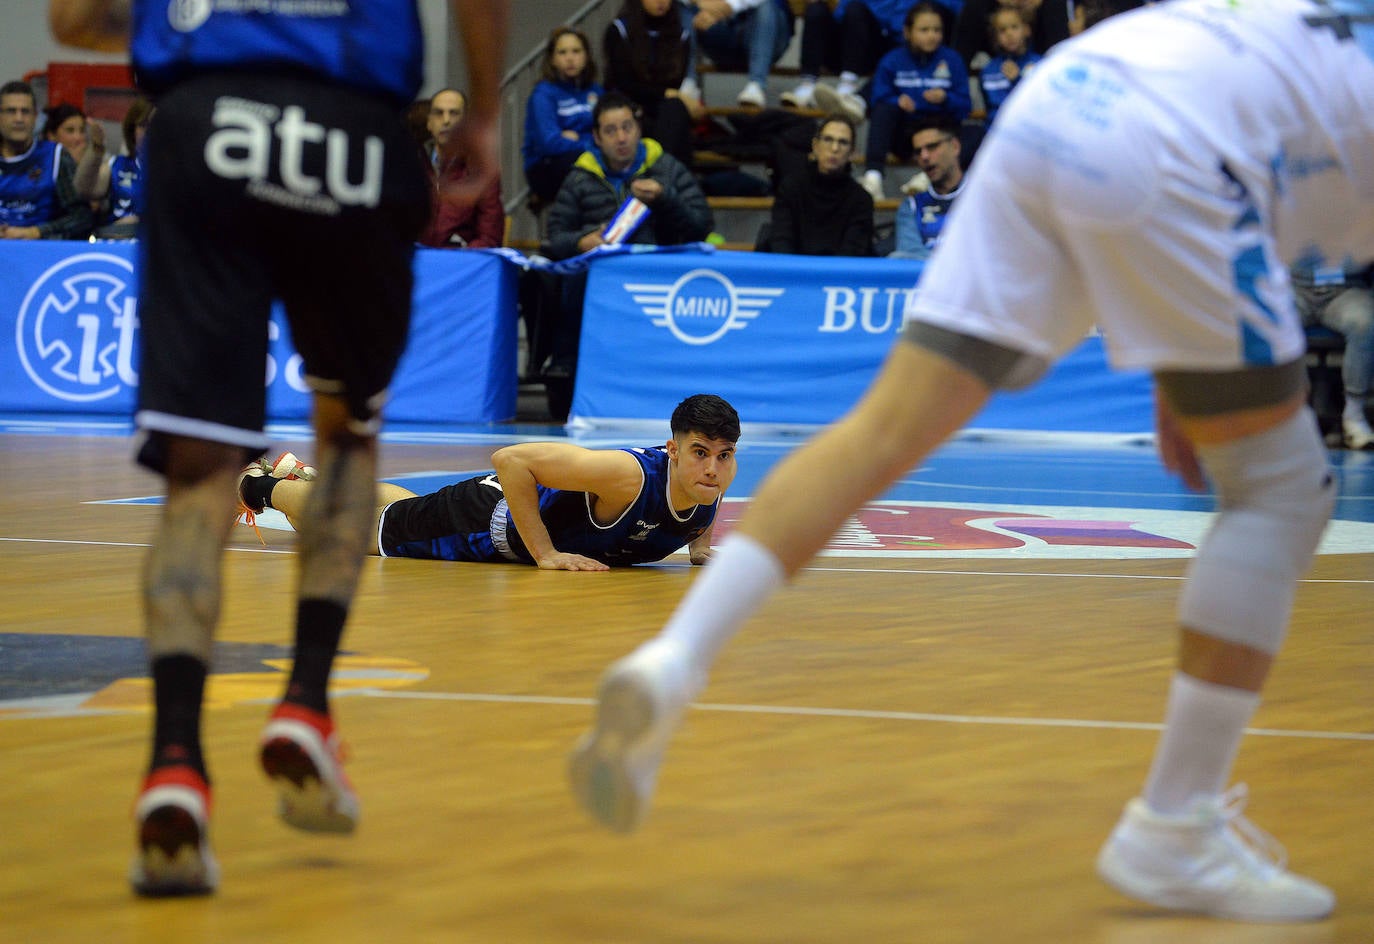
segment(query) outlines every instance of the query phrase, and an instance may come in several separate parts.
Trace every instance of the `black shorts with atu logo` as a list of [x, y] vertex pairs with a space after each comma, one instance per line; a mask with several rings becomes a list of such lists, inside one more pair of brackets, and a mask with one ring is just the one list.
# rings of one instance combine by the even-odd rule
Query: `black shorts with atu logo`
[[414, 240], [428, 213], [428, 190], [417, 153], [393, 102], [307, 76], [223, 73], [188, 80], [160, 98], [147, 141], [147, 199], [141, 234], [139, 427], [151, 435], [140, 460], [160, 468], [159, 434], [169, 433], [265, 450], [265, 376], [271, 304], [282, 300], [309, 385], [317, 391], [343, 395], [359, 424], [373, 424], [405, 343], [410, 318]]

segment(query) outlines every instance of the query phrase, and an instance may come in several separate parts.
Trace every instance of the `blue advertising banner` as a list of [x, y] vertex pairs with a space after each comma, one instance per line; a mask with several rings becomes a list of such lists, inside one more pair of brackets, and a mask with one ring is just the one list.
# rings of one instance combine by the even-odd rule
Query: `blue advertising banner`
[[[135, 244], [44, 241], [0, 244], [0, 376], [0, 411], [132, 415], [138, 382], [137, 249]], [[385, 418], [400, 422], [498, 422], [514, 417], [518, 384], [516, 361], [516, 266], [499, 255], [478, 250], [421, 250], [416, 253], [414, 303], [410, 342], [395, 377]], [[271, 341], [265, 376], [270, 420], [294, 420], [309, 417], [310, 397], [302, 378], [301, 359], [292, 347], [283, 310], [275, 307], [269, 329]]]
[[[833, 421], [859, 399], [902, 328], [904, 304], [920, 273], [920, 262], [910, 260], [810, 257], [723, 251], [710, 253], [641, 254], [597, 259], [590, 270], [571, 420], [589, 425], [628, 420], [663, 420], [683, 397], [698, 392], [714, 392], [731, 401], [747, 424], [818, 425]], [[1142, 372], [1118, 373], [1108, 369], [1100, 337], [1090, 337], [1031, 391], [997, 395], [970, 426], [996, 429], [1134, 433], [1152, 430], [1151, 379]]]

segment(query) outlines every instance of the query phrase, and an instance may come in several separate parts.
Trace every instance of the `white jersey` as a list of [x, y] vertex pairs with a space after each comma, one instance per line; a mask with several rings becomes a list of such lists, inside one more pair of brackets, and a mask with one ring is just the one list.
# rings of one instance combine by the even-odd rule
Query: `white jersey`
[[1102, 328], [1112, 362], [1122, 367], [1214, 371], [1288, 363], [1302, 356], [1306, 342], [1289, 285], [1289, 264], [1329, 265], [1374, 259], [1374, 0], [1170, 0], [1109, 19], [1056, 49], [1013, 92], [976, 157], [963, 190], [909, 306], [907, 316], [1053, 360], [1074, 346], [1094, 324]]
[[1349, 249], [1374, 258], [1374, 0], [1172, 0], [1108, 19], [1061, 48], [1119, 64], [1125, 74], [1140, 77], [1138, 88], [1212, 145], [1250, 189], [1259, 192], [1272, 185], [1277, 197], [1273, 218], [1280, 252], [1290, 261], [1304, 255], [1314, 242], [1332, 265]]

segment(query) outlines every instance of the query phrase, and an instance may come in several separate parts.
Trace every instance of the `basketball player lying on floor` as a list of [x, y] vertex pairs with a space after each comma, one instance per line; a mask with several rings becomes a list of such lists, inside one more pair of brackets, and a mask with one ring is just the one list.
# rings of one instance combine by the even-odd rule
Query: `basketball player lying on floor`
[[[680, 402], [670, 418], [671, 438], [661, 447], [594, 450], [559, 442], [524, 443], [501, 448], [492, 455], [495, 472], [467, 479], [422, 496], [394, 484], [379, 483], [375, 542], [368, 552], [385, 557], [407, 557], [454, 561], [521, 562], [552, 570], [593, 571], [657, 561], [686, 546], [693, 565], [709, 561], [712, 526], [720, 500], [736, 474], [735, 447], [741, 431], [737, 412], [721, 397], [699, 393]], [[239, 478], [238, 492], [246, 522], [268, 507], [281, 511], [293, 526], [306, 507], [315, 471], [287, 452], [274, 463], [262, 460], [249, 466]]]

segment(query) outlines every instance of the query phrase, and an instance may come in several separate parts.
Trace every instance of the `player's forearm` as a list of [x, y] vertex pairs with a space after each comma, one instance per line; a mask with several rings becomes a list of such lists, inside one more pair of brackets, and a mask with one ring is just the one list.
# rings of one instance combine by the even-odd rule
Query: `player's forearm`
[[509, 4], [504, 0], [451, 0], [466, 59], [470, 82], [468, 112], [470, 120], [494, 122], [500, 110], [500, 85], [505, 58], [506, 39], [508, 34]]
[[493, 464], [515, 527], [526, 549], [536, 564], [557, 552], [540, 515], [538, 488], [538, 482], [526, 461], [519, 454], [518, 448], [499, 449], [493, 456]]

